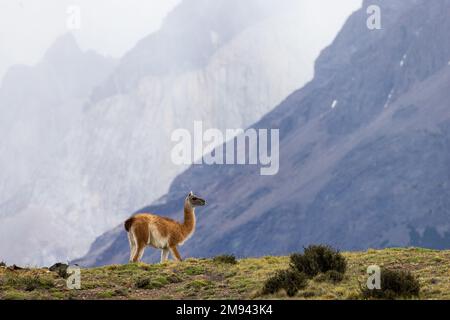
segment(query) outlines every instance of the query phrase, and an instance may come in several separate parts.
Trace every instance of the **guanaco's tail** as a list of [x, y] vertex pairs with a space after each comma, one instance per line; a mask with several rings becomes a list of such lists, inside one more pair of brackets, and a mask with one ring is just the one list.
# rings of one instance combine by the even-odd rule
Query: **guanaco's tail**
[[134, 217], [131, 217], [124, 222], [124, 226], [126, 231], [129, 232], [130, 229], [134, 221]]

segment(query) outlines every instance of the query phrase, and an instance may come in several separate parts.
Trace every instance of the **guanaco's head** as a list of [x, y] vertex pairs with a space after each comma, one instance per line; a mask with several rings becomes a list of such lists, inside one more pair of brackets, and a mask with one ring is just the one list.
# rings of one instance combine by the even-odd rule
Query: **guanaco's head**
[[203, 199], [197, 196], [191, 191], [186, 198], [186, 201], [189, 202], [192, 207], [204, 206], [206, 203], [207, 202]]

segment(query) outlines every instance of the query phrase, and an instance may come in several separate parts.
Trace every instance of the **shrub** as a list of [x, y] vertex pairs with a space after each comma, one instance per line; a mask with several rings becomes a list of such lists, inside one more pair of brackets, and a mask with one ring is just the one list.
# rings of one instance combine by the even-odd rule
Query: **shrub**
[[68, 276], [67, 272], [68, 266], [67, 264], [60, 263], [56, 263], [50, 267], [49, 270], [49, 271], [56, 272], [59, 276], [63, 278], [67, 278]]
[[230, 255], [226, 254], [224, 255], [220, 255], [213, 258], [213, 262], [218, 263], [232, 264], [236, 264], [237, 262], [237, 261], [234, 255]]
[[167, 276], [167, 280], [171, 283], [178, 283], [182, 282], [182, 278], [175, 274], [171, 274]]
[[267, 279], [263, 287], [262, 294], [272, 294], [284, 288], [289, 296], [293, 296], [301, 289], [307, 287], [307, 280], [316, 276], [316, 281], [328, 281], [334, 283], [339, 282], [343, 280], [347, 265], [345, 258], [336, 250], [328, 246], [322, 245], [313, 245], [306, 248], [303, 254], [295, 253], [290, 256], [290, 268], [287, 270], [278, 271], [275, 275]]
[[141, 278], [135, 281], [135, 287], [141, 289], [147, 289], [149, 290], [161, 288], [168, 284], [168, 280], [162, 277], [156, 279], [146, 278]]
[[280, 270], [273, 276], [267, 279], [262, 290], [262, 294], [273, 294], [277, 292], [282, 289], [284, 289], [288, 296], [293, 296], [301, 289], [306, 288], [308, 279], [306, 275], [295, 270]]
[[128, 289], [124, 288], [118, 288], [114, 290], [114, 296], [128, 296], [129, 292], [128, 294]]
[[328, 246], [322, 245], [312, 245], [304, 249], [304, 254], [292, 254], [290, 258], [291, 262], [291, 267], [299, 272], [304, 272], [308, 277], [313, 277], [320, 273], [325, 273], [332, 270], [338, 273], [344, 274], [346, 270], [347, 264], [345, 259], [340, 252]]
[[325, 273], [320, 274], [317, 276], [316, 276], [315, 280], [319, 282], [326, 282], [337, 283], [343, 280], [344, 276], [344, 274], [339, 272], [335, 270], [330, 270]]
[[410, 298], [419, 296], [420, 290], [420, 285], [418, 281], [410, 272], [395, 270], [391, 270], [382, 268], [380, 276], [381, 280], [381, 289], [370, 289], [366, 287], [361, 287], [361, 291], [363, 298], [368, 299], [370, 298], [381, 299]]

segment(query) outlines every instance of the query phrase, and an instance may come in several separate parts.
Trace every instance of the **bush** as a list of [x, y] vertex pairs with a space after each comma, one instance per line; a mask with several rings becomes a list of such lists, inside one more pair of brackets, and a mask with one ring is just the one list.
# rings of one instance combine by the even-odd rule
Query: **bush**
[[167, 276], [167, 281], [168, 279], [169, 283], [178, 283], [182, 282], [182, 278], [175, 274], [171, 274]]
[[141, 278], [137, 280], [136, 279], [135, 286], [136, 288], [141, 289], [152, 289], [154, 288], [152, 280], [149, 278]]
[[299, 272], [304, 272], [308, 277], [313, 277], [320, 273], [325, 273], [329, 271], [335, 271], [338, 273], [344, 274], [346, 270], [347, 264], [345, 259], [338, 250], [336, 250], [328, 246], [322, 245], [312, 245], [304, 249], [304, 254], [292, 254], [290, 258], [291, 262], [291, 267]]
[[336, 250], [328, 246], [320, 245], [313, 245], [306, 248], [303, 254], [294, 253], [290, 257], [290, 269], [279, 271], [265, 282], [263, 287], [262, 294], [272, 294], [284, 288], [289, 296], [293, 296], [301, 289], [307, 286], [308, 279], [316, 277], [316, 281], [328, 281], [334, 283], [339, 282], [343, 280], [347, 265], [345, 258]]
[[116, 296], [128, 296], [129, 294], [128, 289], [126, 288], [118, 288], [114, 290], [113, 295]]
[[286, 290], [287, 295], [291, 297], [295, 295], [300, 290], [306, 287], [308, 279], [306, 275], [295, 270], [282, 270], [277, 272], [274, 276], [266, 280], [261, 294], [273, 294], [277, 292], [282, 289]]
[[153, 278], [141, 278], [135, 281], [135, 287], [139, 289], [147, 289], [149, 290], [162, 288], [163, 287], [169, 283], [168, 279], [162, 276], [161, 277]]
[[67, 278], [68, 276], [67, 270], [69, 266], [67, 264], [61, 263], [56, 263], [50, 267], [49, 270], [49, 271], [56, 272], [59, 276], [63, 278]]
[[315, 280], [319, 282], [326, 282], [337, 283], [343, 280], [344, 276], [344, 274], [336, 271], [334, 270], [330, 270], [325, 273], [320, 274], [317, 276], [316, 276]]
[[386, 269], [382, 268], [380, 276], [381, 280], [381, 289], [373, 289], [371, 290], [366, 287], [362, 287], [361, 291], [363, 298], [367, 299], [371, 298], [380, 299], [411, 298], [415, 296], [418, 297], [420, 292], [420, 285], [418, 281], [410, 272]]
[[224, 255], [220, 255], [213, 258], [213, 262], [218, 263], [235, 264], [237, 263], [237, 261], [234, 255], [230, 255], [226, 254]]

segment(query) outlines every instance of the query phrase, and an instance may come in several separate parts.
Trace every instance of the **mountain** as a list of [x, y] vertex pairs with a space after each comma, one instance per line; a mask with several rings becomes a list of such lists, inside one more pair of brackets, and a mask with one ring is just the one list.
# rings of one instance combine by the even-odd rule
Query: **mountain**
[[[57, 144], [63, 134], [69, 131], [68, 125], [80, 112], [81, 108], [80, 104], [94, 86], [103, 81], [114, 65], [114, 61], [105, 58], [91, 51], [82, 52], [72, 34], [67, 34], [58, 38], [53, 45], [47, 51], [39, 64], [35, 66], [16, 65], [10, 68], [3, 79], [0, 91], [1, 132], [4, 143], [12, 143], [16, 149], [32, 149], [33, 153], [43, 149], [47, 150], [47, 145]], [[92, 70], [88, 76], [86, 70]]]
[[[170, 156], [172, 147], [171, 134], [177, 128], [191, 129], [194, 120], [203, 120], [203, 127], [221, 129], [246, 127], [258, 120], [295, 89], [313, 78], [314, 62], [322, 48], [331, 42], [336, 32], [333, 26], [342, 24], [350, 12], [341, 8], [330, 17], [327, 26], [311, 33], [316, 23], [308, 18], [309, 11], [298, 1], [252, 0], [243, 2], [236, 0], [184, 0], [167, 17], [158, 31], [141, 40], [110, 69], [101, 80], [96, 78], [97, 65], [76, 65], [76, 50], [63, 48], [71, 45], [70, 39], [63, 40], [47, 53], [47, 57], [59, 65], [53, 69], [43, 71], [43, 76], [27, 87], [22, 85], [33, 78], [28, 73], [12, 72], [4, 80], [5, 100], [15, 91], [15, 101], [0, 100], [1, 112], [18, 109], [22, 99], [30, 99], [36, 109], [22, 111], [38, 129], [30, 132], [28, 124], [17, 129], [19, 133], [10, 128], [5, 129], [11, 147], [21, 136], [27, 145], [19, 150], [30, 150], [26, 157], [17, 157], [13, 150], [2, 151], [2, 162], [12, 167], [7, 176], [0, 179], [0, 190], [6, 191], [0, 197], [0, 232], [2, 236], [0, 256], [9, 263], [40, 265], [69, 260], [84, 254], [97, 236], [115, 226], [132, 212], [165, 194], [174, 178], [189, 166], [174, 165]], [[73, 107], [67, 106], [73, 100], [51, 95], [61, 91], [78, 98]], [[46, 88], [47, 76], [63, 87], [59, 90]], [[15, 110], [8, 123], [22, 126]], [[320, 3], [311, 7], [317, 12], [321, 10]], [[35, 97], [28, 93], [39, 90]], [[7, 80], [18, 76], [18, 81]], [[353, 1], [356, 9], [359, 1]]]
[[289, 0], [282, 4], [274, 6], [274, 1], [249, 0], [244, 3], [232, 0], [231, 1], [185, 0], [180, 3], [166, 18], [160, 30], [140, 40], [132, 50], [125, 54], [116, 70], [105, 83], [97, 88], [93, 95], [95, 101], [119, 93], [128, 93], [134, 89], [143, 78], [150, 76], [163, 76], [169, 74], [180, 75], [189, 72], [206, 68], [215, 54], [246, 29], [256, 25], [267, 19], [280, 14], [286, 14], [287, 9], [297, 8], [294, 0]]
[[[427, 1], [364, 1], [362, 8], [350, 17], [332, 44], [324, 50], [316, 61], [314, 79], [287, 97], [283, 102], [251, 127], [280, 129], [280, 169], [276, 176], [261, 176], [257, 165], [194, 165], [174, 180], [168, 193], [156, 203], [138, 211], [155, 213], [181, 219], [183, 199], [190, 189], [208, 200], [208, 207], [198, 209], [196, 233], [181, 250], [182, 256], [210, 256], [223, 253], [231, 253], [241, 256], [255, 256], [271, 254], [286, 254], [313, 243], [326, 243], [344, 250], [419, 245], [434, 248], [450, 248], [449, 196], [450, 115], [448, 111], [450, 72], [450, 40], [447, 35], [450, 24], [447, 14], [450, 9], [450, 2], [445, 0]], [[76, 261], [84, 266], [126, 262], [130, 253], [124, 229], [119, 226], [99, 237], [92, 245], [90, 253]], [[382, 16], [382, 30], [369, 30], [366, 25], [368, 5], [380, 5]], [[157, 261], [159, 253], [148, 248], [145, 261]]]
[[[71, 145], [65, 140], [80, 120], [87, 98], [94, 87], [105, 80], [115, 65], [115, 61], [90, 51], [82, 52], [72, 34], [67, 34], [58, 38], [36, 66], [17, 65], [10, 68], [3, 79], [0, 89], [0, 133], [2, 140], [0, 147], [0, 215], [0, 255], [9, 261], [14, 257], [20, 257], [26, 262], [31, 262], [27, 256], [29, 248], [47, 255], [45, 248], [49, 242], [56, 242], [60, 240], [52, 237], [53, 222], [50, 222], [44, 207], [40, 207], [39, 203], [44, 196], [49, 186], [39, 187], [39, 181], [52, 176], [55, 170], [54, 162], [62, 159]], [[47, 236], [46, 241], [42, 240], [43, 235]]]

